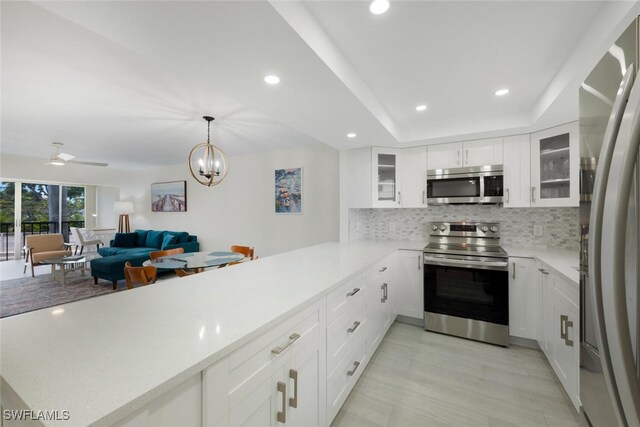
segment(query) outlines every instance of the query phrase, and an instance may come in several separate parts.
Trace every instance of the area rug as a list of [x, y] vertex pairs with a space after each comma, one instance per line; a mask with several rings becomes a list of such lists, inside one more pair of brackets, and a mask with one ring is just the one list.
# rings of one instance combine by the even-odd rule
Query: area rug
[[39, 276], [0, 281], [0, 318], [6, 317], [80, 300], [116, 292], [127, 288], [121, 285], [118, 290], [112, 291], [112, 282], [100, 281], [96, 285], [90, 275], [83, 276], [72, 274], [68, 275], [63, 286], [58, 282], [53, 282], [49, 274]]

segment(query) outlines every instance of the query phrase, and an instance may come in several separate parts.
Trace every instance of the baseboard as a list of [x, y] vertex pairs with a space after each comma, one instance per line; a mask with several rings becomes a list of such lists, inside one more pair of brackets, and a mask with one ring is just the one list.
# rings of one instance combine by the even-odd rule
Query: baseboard
[[417, 326], [424, 327], [424, 319], [420, 318], [421, 319], [406, 316], [402, 315], [397, 315], [395, 320], [398, 322]]
[[509, 336], [509, 343], [510, 345], [514, 345], [541, 350], [536, 340], [512, 336]]

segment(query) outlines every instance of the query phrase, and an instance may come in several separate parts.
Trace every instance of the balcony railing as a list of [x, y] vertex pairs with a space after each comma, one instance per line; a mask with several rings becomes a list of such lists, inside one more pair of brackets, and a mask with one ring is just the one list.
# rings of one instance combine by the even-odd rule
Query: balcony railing
[[[26, 235], [41, 234], [62, 233], [64, 237], [64, 242], [69, 242], [70, 231], [70, 227], [84, 227], [85, 221], [63, 221], [59, 223], [56, 221], [37, 221], [33, 222], [30, 221], [26, 222], [22, 222], [21, 237], [20, 247], [23, 249]], [[14, 258], [15, 224], [6, 222], [0, 222], [0, 240], [1, 246], [0, 259], [8, 260]], [[24, 252], [22, 249], [20, 257], [24, 257]]]

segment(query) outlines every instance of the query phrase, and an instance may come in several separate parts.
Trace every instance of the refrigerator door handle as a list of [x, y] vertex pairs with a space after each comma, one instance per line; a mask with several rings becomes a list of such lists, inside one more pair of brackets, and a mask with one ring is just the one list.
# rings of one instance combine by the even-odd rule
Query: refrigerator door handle
[[623, 117], [627, 100], [634, 82], [634, 70], [632, 64], [627, 70], [621, 84], [621, 90], [614, 102], [611, 114], [605, 132], [593, 188], [591, 209], [589, 223], [589, 258], [588, 262], [589, 268], [590, 288], [584, 290], [591, 293], [595, 311], [594, 316], [595, 331], [597, 335], [600, 359], [604, 376], [613, 401], [613, 408], [620, 423], [623, 419], [622, 407], [617, 389], [609, 351], [609, 346], [604, 319], [604, 308], [602, 294], [602, 273], [601, 269], [602, 261], [601, 243], [602, 237], [602, 225], [607, 184], [610, 168], [611, 160]]
[[602, 223], [602, 229], [608, 233], [602, 233], [601, 264], [603, 282], [611, 285], [602, 288], [602, 299], [604, 310], [604, 320], [611, 364], [626, 426], [640, 425], [640, 381], [637, 375], [629, 327], [629, 314], [627, 308], [625, 274], [626, 248], [625, 240], [628, 214], [628, 208], [636, 164], [640, 147], [640, 84], [636, 81], [629, 97], [613, 152], [606, 189]]

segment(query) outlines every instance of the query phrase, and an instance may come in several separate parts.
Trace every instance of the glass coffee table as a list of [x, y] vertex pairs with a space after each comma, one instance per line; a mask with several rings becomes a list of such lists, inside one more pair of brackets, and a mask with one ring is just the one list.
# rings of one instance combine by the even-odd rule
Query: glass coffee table
[[154, 265], [159, 269], [188, 269], [197, 272], [204, 270], [206, 268], [224, 266], [232, 262], [244, 259], [244, 255], [233, 252], [217, 252], [195, 252], [180, 254], [163, 256], [151, 262], [150, 265]]
[[74, 255], [63, 257], [47, 259], [40, 262], [42, 264], [51, 264], [51, 277], [52, 281], [58, 280], [63, 285], [65, 285], [66, 276], [69, 272], [76, 271], [80, 271], [82, 276], [84, 276], [86, 271], [90, 270], [89, 264], [91, 260], [102, 257], [96, 253], [89, 253], [81, 255]]

